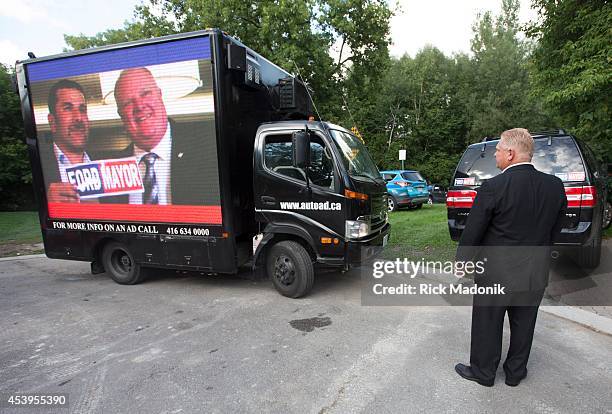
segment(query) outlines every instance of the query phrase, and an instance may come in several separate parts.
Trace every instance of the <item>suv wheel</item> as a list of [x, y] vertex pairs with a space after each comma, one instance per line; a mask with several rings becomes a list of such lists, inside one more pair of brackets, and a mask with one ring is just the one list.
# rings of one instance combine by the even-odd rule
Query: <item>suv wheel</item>
[[605, 229], [609, 228], [612, 222], [612, 204], [610, 201], [606, 201], [604, 205], [604, 208], [602, 222], [602, 228]]
[[589, 245], [579, 248], [578, 255], [578, 266], [585, 268], [595, 268], [599, 266], [601, 257], [602, 243], [602, 234], [601, 229]]
[[393, 196], [389, 196], [388, 199], [388, 211], [390, 212], [395, 211], [398, 209], [398, 205], [396, 200]]

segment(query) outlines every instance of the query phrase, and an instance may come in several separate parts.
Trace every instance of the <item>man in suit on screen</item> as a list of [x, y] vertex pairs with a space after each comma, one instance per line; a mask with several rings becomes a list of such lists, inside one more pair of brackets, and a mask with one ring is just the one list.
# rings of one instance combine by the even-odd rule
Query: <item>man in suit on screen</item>
[[44, 171], [47, 182], [47, 199], [51, 202], [59, 202], [64, 203], [81, 201], [74, 185], [70, 183], [67, 176], [66, 169], [74, 165], [89, 162], [90, 158], [85, 150], [88, 142], [90, 122], [88, 117], [85, 93], [81, 85], [71, 80], [64, 79], [57, 82], [50, 89], [48, 99], [48, 106], [49, 110], [48, 119], [52, 137], [52, 141], [40, 145]]
[[463, 261], [479, 259], [486, 263], [484, 274], [475, 276], [476, 285], [489, 286], [498, 285], [504, 288], [504, 294], [474, 294], [471, 333], [470, 365], [457, 364], [455, 370], [462, 377], [485, 386], [492, 386], [501, 357], [504, 317], [507, 312], [511, 329], [510, 346], [503, 366], [507, 385], [516, 387], [527, 374], [527, 364], [531, 348], [539, 305], [548, 282], [550, 259], [550, 246], [563, 227], [567, 202], [563, 184], [559, 178], [537, 171], [531, 163], [534, 141], [527, 129], [515, 128], [502, 133], [495, 152], [496, 164], [502, 173], [483, 182], [479, 189], [458, 246], [457, 260]]
[[118, 203], [168, 205], [185, 204], [197, 205], [202, 204], [206, 196], [205, 182], [197, 176], [205, 156], [204, 140], [200, 136], [204, 131], [179, 131], [175, 124], [169, 120], [165, 104], [162, 98], [162, 92], [151, 72], [146, 68], [130, 68], [122, 71], [115, 85], [114, 92], [118, 112], [128, 135], [132, 142], [127, 151], [131, 156], [135, 156], [140, 167], [143, 182], [144, 192], [131, 194], [127, 196], [111, 197], [108, 201]]

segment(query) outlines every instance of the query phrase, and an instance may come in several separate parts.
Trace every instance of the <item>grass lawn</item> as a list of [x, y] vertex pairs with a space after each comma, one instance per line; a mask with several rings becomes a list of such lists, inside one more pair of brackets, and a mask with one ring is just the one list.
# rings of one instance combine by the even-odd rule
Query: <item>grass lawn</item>
[[40, 226], [37, 212], [0, 212], [0, 244], [15, 244], [38, 243], [42, 242]]
[[425, 205], [420, 210], [401, 210], [390, 213], [389, 219], [392, 226], [389, 244], [384, 253], [385, 258], [407, 258], [415, 261], [423, 258], [431, 260], [451, 260], [454, 256], [457, 243], [450, 239], [447, 223], [446, 206], [443, 204]]

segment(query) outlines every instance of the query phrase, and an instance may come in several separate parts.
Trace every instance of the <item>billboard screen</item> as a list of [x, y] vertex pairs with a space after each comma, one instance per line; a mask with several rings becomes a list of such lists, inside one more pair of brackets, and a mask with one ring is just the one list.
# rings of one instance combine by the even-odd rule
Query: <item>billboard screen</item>
[[218, 174], [210, 40], [208, 36], [191, 38], [72, 56], [27, 64], [27, 71], [37, 133], [37, 140], [47, 197], [49, 217], [54, 220], [67, 219], [85, 221], [164, 223], [222, 224]]

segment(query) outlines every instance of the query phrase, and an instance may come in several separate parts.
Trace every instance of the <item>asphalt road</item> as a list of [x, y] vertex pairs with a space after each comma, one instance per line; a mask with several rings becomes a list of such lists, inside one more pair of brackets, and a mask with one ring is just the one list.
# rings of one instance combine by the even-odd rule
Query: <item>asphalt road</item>
[[[70, 407], [56, 412], [93, 413], [161, 413], [224, 412], [329, 413], [366, 412], [380, 413], [419, 412], [477, 413], [481, 412], [590, 413], [612, 413], [612, 337], [542, 312], [539, 317], [527, 378], [516, 388], [505, 386], [501, 367], [494, 387], [486, 388], [459, 378], [452, 369], [455, 363], [468, 360], [470, 308], [456, 306], [420, 307], [361, 307], [359, 272], [319, 274], [313, 292], [306, 298], [292, 301], [277, 294], [269, 281], [223, 276], [183, 275], [165, 271], [136, 286], [119, 286], [103, 275], [90, 275], [87, 263], [34, 258], [0, 261], [0, 392], [68, 393]], [[22, 408], [2, 411], [22, 413], [30, 411]], [[45, 408], [31, 412], [54, 412]], [[504, 352], [508, 341], [506, 328]]]

